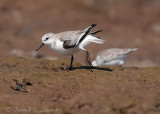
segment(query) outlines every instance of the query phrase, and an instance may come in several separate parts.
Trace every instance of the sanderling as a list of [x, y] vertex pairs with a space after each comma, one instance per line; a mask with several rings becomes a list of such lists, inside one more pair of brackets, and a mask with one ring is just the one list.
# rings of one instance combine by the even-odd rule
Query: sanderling
[[69, 70], [71, 70], [72, 66], [73, 58], [74, 60], [73, 54], [79, 51], [80, 50], [84, 50], [86, 52], [88, 60], [88, 64], [91, 66], [93, 66], [91, 62], [90, 61], [89, 53], [88, 52], [85, 48], [87, 46], [92, 42], [101, 44], [104, 43], [104, 40], [103, 40], [98, 37], [94, 36], [96, 34], [102, 31], [103, 30], [95, 31], [97, 32], [92, 32], [93, 28], [97, 25], [96, 24], [92, 24], [92, 25], [84, 29], [79, 30], [75, 31], [68, 31], [55, 34], [53, 33], [49, 33], [45, 34], [42, 38], [42, 42], [40, 46], [38, 47], [36, 51], [37, 51], [45, 44], [49, 46], [49, 47], [55, 51], [60, 54], [71, 55], [71, 61]]
[[127, 57], [130, 52], [138, 50], [138, 48], [121, 49], [116, 48], [111, 48], [113, 49], [107, 49], [102, 51], [98, 54], [96, 58], [92, 63], [93, 66], [120, 66], [126, 63], [126, 61]]

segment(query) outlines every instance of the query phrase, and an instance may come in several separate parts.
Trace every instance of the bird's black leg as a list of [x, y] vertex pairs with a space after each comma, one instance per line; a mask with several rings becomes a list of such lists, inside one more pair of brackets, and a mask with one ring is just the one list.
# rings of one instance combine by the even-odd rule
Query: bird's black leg
[[73, 69], [72, 68], [72, 63], [74, 58], [72, 54], [71, 56], [71, 61], [69, 70]]
[[87, 55], [88, 63], [92, 68], [93, 66], [90, 60], [89, 54], [87, 50], [85, 50], [85, 51]]

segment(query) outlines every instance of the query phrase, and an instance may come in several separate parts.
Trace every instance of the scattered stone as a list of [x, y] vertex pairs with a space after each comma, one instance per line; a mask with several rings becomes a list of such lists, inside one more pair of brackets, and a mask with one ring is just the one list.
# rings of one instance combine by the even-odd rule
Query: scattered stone
[[29, 81], [31, 80], [25, 79], [22, 80], [18, 79], [13, 79], [13, 81], [11, 83], [11, 88], [17, 91], [24, 92], [28, 92], [31, 90], [26, 87], [28, 86], [32, 86], [33, 84]]
[[29, 79], [24, 79], [22, 80], [25, 85], [33, 86], [33, 85], [32, 81], [31, 83]]
[[149, 109], [150, 110], [157, 112], [159, 112], [160, 110], [160, 103], [156, 103], [156, 104], [150, 106]]

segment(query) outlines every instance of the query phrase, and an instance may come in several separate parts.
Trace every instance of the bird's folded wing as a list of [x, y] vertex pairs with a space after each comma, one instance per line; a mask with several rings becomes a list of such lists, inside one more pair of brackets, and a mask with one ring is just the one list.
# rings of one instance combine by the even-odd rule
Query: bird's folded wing
[[96, 25], [97, 24], [92, 24], [92, 25], [85, 29], [74, 31], [68, 31], [63, 33], [63, 37], [61, 38], [64, 43], [63, 44], [63, 48], [68, 49], [68, 48], [72, 48], [76, 46], [80, 43], [90, 34], [92, 30]]
[[111, 54], [107, 55], [104, 57], [103, 58], [103, 63], [109, 62], [113, 60], [123, 56], [125, 54], [121, 53], [118, 53], [120, 54]]
[[81, 31], [68, 31], [63, 33], [62, 33], [60, 37], [60, 39], [63, 43], [63, 48], [65, 48], [66, 49], [75, 47], [78, 41], [79, 41], [79, 37], [82, 36], [80, 35], [85, 33]]

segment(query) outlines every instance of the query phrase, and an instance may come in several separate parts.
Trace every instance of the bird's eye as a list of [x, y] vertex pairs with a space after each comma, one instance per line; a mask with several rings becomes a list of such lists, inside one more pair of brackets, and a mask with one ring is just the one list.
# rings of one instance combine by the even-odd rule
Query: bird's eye
[[47, 36], [46, 40], [50, 39], [48, 38]]

